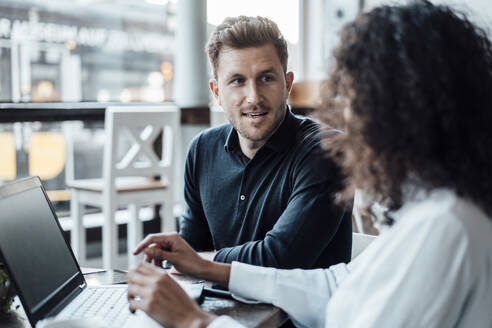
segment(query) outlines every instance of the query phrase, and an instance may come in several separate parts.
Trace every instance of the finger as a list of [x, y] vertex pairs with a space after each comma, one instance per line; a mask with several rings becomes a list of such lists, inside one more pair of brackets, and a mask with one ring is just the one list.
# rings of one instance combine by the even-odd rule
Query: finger
[[162, 268], [163, 259], [162, 261], [162, 259], [154, 258], [154, 265], [158, 267]]
[[172, 239], [175, 238], [176, 233], [169, 234], [167, 233], [162, 233], [158, 234], [151, 234], [147, 236], [144, 240], [139, 243], [135, 249], [134, 248], [133, 254], [136, 255], [142, 251], [144, 249], [152, 244], [158, 244], [162, 247], [166, 248], [170, 248], [172, 244]]
[[141, 241], [133, 251], [133, 255], [136, 255], [140, 253], [140, 252], [151, 244], [153, 243], [152, 239], [155, 238], [149, 235], [142, 241]]
[[[166, 258], [164, 258], [161, 252], [161, 249], [156, 247], [150, 248], [152, 247], [149, 247], [145, 249], [145, 252], [146, 256], [152, 260], [156, 261], [161, 260], [159, 261], [166, 260]], [[151, 263], [151, 261], [148, 262]]]
[[127, 280], [128, 284], [133, 284], [141, 286], [146, 286], [151, 284], [153, 280], [152, 281], [152, 276], [153, 272], [149, 272], [148, 270], [143, 270], [138, 268], [143, 264], [141, 264], [134, 269], [130, 270], [127, 274]]
[[152, 277], [167, 273], [161, 268], [159, 268], [153, 265], [144, 262], [142, 263], [141, 263], [134, 269], [136, 273], [146, 276], [149, 281], [153, 279]]
[[146, 247], [147, 249], [160, 248], [161, 248], [161, 245], [156, 243], [153, 243]]
[[[159, 266], [159, 262], [162, 262], [162, 259], [158, 258], [156, 258], [151, 254], [153, 254], [149, 249], [159, 248], [160, 246], [156, 244], [151, 244], [144, 250], [145, 258], [145, 262], [150, 263], [154, 262], [156, 266]], [[160, 266], [162, 266], [161, 264]]]
[[137, 302], [141, 302], [144, 298], [141, 296], [144, 292], [144, 288], [134, 285], [129, 285], [127, 289], [127, 300], [129, 304], [133, 301], [134, 306], [129, 306], [129, 310], [133, 313], [135, 312], [136, 308], [135, 306]]
[[137, 246], [134, 250], [133, 253], [135, 255], [139, 254], [141, 251], [151, 244], [154, 243], [158, 242], [158, 240], [163, 236], [160, 234], [150, 234], [142, 240]]
[[127, 290], [127, 296], [128, 300], [133, 299], [138, 299], [147, 298], [143, 295], [146, 295], [146, 288], [133, 284], [129, 284]]
[[133, 284], [129, 284], [127, 288], [127, 298], [128, 300], [133, 299], [140, 299], [142, 300], [151, 298], [152, 294], [152, 287]]
[[156, 259], [161, 260], [161, 262], [164, 260], [168, 260], [168, 261], [172, 262], [179, 256], [175, 253], [177, 252], [169, 251], [165, 250], [158, 247], [149, 247], [145, 249], [145, 254], [149, 257], [155, 260]]
[[148, 308], [147, 303], [148, 305], [148, 300], [146, 299], [137, 299], [133, 298], [135, 299], [130, 299], [128, 300], [129, 306], [129, 310], [133, 313], [135, 313], [136, 310], [141, 310], [145, 312], [146, 312], [147, 308]]

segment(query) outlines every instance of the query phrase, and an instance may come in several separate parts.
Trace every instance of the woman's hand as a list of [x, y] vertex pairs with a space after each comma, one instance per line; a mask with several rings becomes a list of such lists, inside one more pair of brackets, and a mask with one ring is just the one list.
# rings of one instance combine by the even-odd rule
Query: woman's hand
[[130, 311], [134, 312], [138, 309], [143, 311], [149, 316], [166, 327], [206, 327], [215, 317], [214, 315], [207, 313], [200, 309], [196, 303], [188, 297], [186, 293], [173, 278], [162, 269], [146, 263], [142, 263], [135, 268], [129, 271], [127, 275], [128, 285], [128, 298]]

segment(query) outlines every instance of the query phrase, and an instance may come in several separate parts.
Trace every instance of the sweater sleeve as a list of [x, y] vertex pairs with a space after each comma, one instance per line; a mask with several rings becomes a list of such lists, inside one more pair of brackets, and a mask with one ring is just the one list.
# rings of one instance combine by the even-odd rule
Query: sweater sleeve
[[214, 249], [211, 233], [203, 209], [196, 177], [196, 171], [197, 159], [199, 148], [199, 136], [193, 140], [189, 150], [185, 166], [185, 186], [184, 190], [185, 202], [185, 210], [180, 221], [180, 227], [179, 234], [197, 251], [210, 251]]

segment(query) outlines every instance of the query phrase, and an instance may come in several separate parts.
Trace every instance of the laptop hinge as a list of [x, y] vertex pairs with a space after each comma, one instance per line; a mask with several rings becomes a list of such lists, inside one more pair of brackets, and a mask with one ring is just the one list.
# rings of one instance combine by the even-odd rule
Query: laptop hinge
[[60, 312], [87, 287], [86, 283], [83, 283], [79, 285], [72, 291], [61, 301], [48, 313], [47, 313], [46, 317], [51, 317], [56, 315]]

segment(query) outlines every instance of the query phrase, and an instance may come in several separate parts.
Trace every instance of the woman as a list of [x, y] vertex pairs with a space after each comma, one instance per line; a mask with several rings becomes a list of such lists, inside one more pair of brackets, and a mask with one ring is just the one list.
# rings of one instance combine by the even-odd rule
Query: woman
[[[201, 259], [178, 235], [156, 235], [146, 238], [135, 252], [144, 250], [149, 260], [159, 263], [164, 259], [171, 261], [178, 270], [228, 286], [234, 295], [273, 304], [285, 310], [298, 327], [492, 327], [492, 183], [489, 177], [492, 153], [492, 46], [486, 35], [463, 16], [444, 6], [435, 6], [425, 1], [403, 6], [384, 6], [362, 15], [343, 29], [340, 46], [335, 54], [336, 66], [325, 89], [325, 101], [321, 117], [328, 123], [342, 125], [344, 133], [326, 145], [347, 173], [346, 188], [341, 195], [342, 200], [351, 198], [354, 188], [360, 188], [389, 209], [385, 217], [379, 220], [386, 229], [359, 257], [347, 265], [339, 264], [324, 270], [282, 270], [256, 267], [235, 262], [231, 265], [215, 263]], [[215, 317], [200, 310], [160, 268], [143, 263], [128, 274], [130, 310], [140, 309], [167, 327], [178, 326], [241, 327], [229, 317]]]

